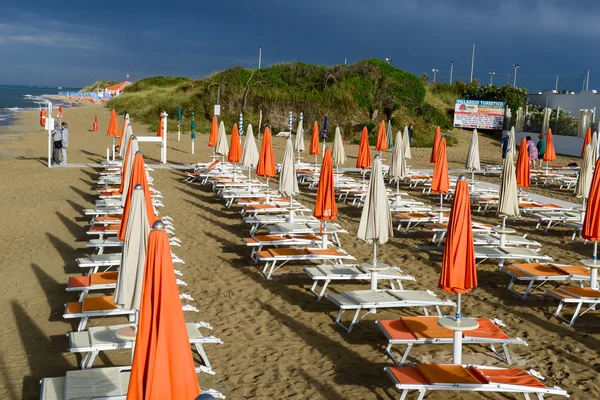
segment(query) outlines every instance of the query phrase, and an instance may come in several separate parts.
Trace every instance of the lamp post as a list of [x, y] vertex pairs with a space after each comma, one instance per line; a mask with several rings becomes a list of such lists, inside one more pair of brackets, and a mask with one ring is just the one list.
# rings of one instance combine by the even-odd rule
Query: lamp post
[[517, 69], [521, 66], [518, 64], [513, 64], [514, 71], [514, 75], [513, 80], [514, 78], [513, 85], [515, 87], [516, 87], [517, 71]]
[[439, 70], [437, 69], [432, 69], [433, 75], [433, 83], [437, 82], [436, 81], [436, 75], [438, 71], [439, 73]]
[[453, 83], [452, 84], [453, 72], [454, 63], [452, 60], [450, 63], [450, 75], [449, 84], [452, 85]]
[[259, 48], [259, 54], [258, 65], [258, 69], [261, 69], [262, 53], [262, 44]]
[[493, 77], [495, 74], [495, 72], [488, 72], [488, 73], [490, 76], [490, 84], [488, 85], [492, 86], [493, 82]]
[[392, 60], [392, 58], [390, 58], [386, 57], [385, 60], [388, 64], [391, 64]]

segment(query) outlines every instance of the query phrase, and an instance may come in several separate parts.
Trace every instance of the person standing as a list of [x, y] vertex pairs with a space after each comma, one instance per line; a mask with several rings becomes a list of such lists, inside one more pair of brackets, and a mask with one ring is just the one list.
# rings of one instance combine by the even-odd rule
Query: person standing
[[57, 123], [53, 132], [52, 131], [53, 149], [52, 166], [56, 166], [60, 165], [60, 158], [62, 146], [62, 132], [58, 123]]
[[530, 136], [527, 136], [526, 139], [527, 148], [529, 155], [529, 160], [532, 166], [532, 168], [535, 168], [536, 162], [538, 159], [538, 151], [536, 145]]
[[538, 152], [539, 165], [541, 168], [544, 156], [546, 149], [546, 142], [543, 134], [538, 135], [539, 140], [536, 145]]
[[414, 124], [412, 123], [410, 123], [408, 127], [409, 143], [412, 143], [413, 132]]
[[66, 165], [67, 161], [67, 154], [68, 142], [69, 138], [68, 125], [65, 121], [61, 123], [62, 143], [62, 160], [61, 165]]
[[501, 148], [502, 158], [503, 160], [506, 158], [506, 154], [508, 150], [509, 144], [509, 138], [508, 131], [503, 131], [503, 136], [501, 140]]

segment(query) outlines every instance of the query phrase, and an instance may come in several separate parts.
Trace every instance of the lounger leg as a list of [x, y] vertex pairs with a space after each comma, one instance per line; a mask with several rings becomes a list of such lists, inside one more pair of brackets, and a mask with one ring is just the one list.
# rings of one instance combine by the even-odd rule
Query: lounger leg
[[[410, 351], [412, 348], [413, 344], [411, 342], [407, 347], [404, 353], [401, 358], [400, 364], [404, 364], [405, 363]], [[394, 362], [396, 362], [395, 359]]]
[[87, 324], [88, 318], [89, 317], [85, 316], [80, 319], [80, 322], [77, 329], [78, 332], [85, 330]]
[[202, 371], [210, 374], [213, 375], [215, 374], [210, 363], [203, 347], [200, 343], [196, 343], [195, 346], [198, 353], [204, 364], [205, 365], [200, 367]]
[[79, 364], [79, 367], [82, 369], [86, 369], [86, 365], [89, 358], [91, 354], [91, 352], [85, 352], [82, 356], [82, 358]]
[[322, 288], [318, 296], [318, 301], [320, 301], [324, 295], [327, 287], [330, 281], [328, 280], [327, 279], [324, 283]]
[[79, 302], [83, 302], [87, 295], [89, 291], [90, 290], [83, 290], [80, 295], [78, 300]]
[[417, 400], [423, 400], [425, 396], [426, 392], [426, 390], [424, 389], [418, 391], [420, 392], [418, 399], [417, 397]]
[[577, 304], [576, 309], [569, 324], [571, 325], [569, 326], [573, 326], [578, 316], [583, 303], [582, 304], [581, 302]]
[[400, 399], [401, 400], [405, 400], [409, 392], [409, 390], [408, 389], [404, 389], [401, 394]]
[[95, 359], [99, 353], [99, 350], [95, 350], [95, 351], [89, 353], [90, 355], [89, 359], [86, 366], [85, 365], [85, 369], [91, 369], [95, 360]]
[[523, 296], [523, 299], [526, 299], [532, 290], [532, 289], [534, 282], [535, 281], [531, 280]]
[[356, 313], [355, 313], [354, 317], [351, 322], [350, 326], [349, 324], [348, 333], [350, 333], [351, 332], [358, 319], [359, 313], [360, 313], [360, 309], [357, 309]]

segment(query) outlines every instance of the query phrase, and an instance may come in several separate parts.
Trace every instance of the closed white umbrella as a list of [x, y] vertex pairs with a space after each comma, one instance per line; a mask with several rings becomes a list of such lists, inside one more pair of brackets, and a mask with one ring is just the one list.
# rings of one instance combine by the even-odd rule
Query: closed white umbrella
[[228, 144], [224, 125], [223, 121], [221, 121], [219, 127], [217, 142], [215, 149], [215, 153], [221, 155], [222, 155], [224, 161], [224, 156], [226, 156], [229, 152], [229, 144]]
[[591, 157], [592, 163], [594, 166], [599, 156], [598, 141], [598, 133], [594, 131], [592, 138], [591, 144], [592, 150]]
[[141, 185], [137, 184], [131, 197], [131, 207], [129, 212], [122, 253], [121, 262], [114, 295], [114, 300], [116, 305], [125, 309], [138, 311], [140, 306], [147, 242], [150, 229], [147, 216], [144, 193]]
[[122, 159], [125, 157], [129, 140], [129, 139], [133, 134], [131, 126], [129, 122], [129, 118], [127, 113], [126, 120], [126, 126], [123, 139], [121, 143], [122, 143], [122, 145], [119, 150], [119, 154]]
[[347, 160], [344, 147], [339, 126], [335, 128], [335, 133], [332, 154], [332, 158], [333, 164], [334, 162], [338, 168], [340, 164], [344, 164]]
[[123, 182], [123, 190], [121, 198], [121, 205], [124, 206], [128, 193], [131, 174], [133, 162], [135, 155], [139, 150], [138, 140], [133, 136], [130, 144], [130, 148], [127, 159], [124, 162], [124, 168], [122, 174], [121, 174]]
[[300, 158], [300, 152], [304, 152], [305, 150], [304, 138], [303, 127], [303, 122], [301, 118], [298, 123], [298, 126], [296, 134], [295, 143], [295, 149], [298, 153], [298, 158]]
[[[503, 163], [503, 167], [499, 196], [498, 215], [502, 216], [503, 218], [502, 230], [505, 230], [506, 217], [515, 217], [519, 215], [518, 192], [515, 169], [513, 162], [513, 152], [507, 152]], [[503, 247], [504, 243], [505, 233], [500, 232], [500, 246]]]
[[[377, 243], [382, 244], [386, 243], [393, 234], [392, 222], [390, 208], [383, 176], [382, 167], [382, 159], [377, 155], [373, 161], [367, 194], [363, 208], [357, 234], [358, 238], [373, 244], [373, 258], [372, 262], [362, 264], [363, 267], [371, 271], [371, 290], [377, 290], [377, 271], [389, 268], [389, 266], [385, 264], [377, 262]], [[375, 312], [375, 308], [370, 311]]]
[[396, 135], [396, 139], [392, 152], [389, 173], [392, 178], [396, 180], [397, 196], [399, 195], [399, 186], [400, 180], [407, 176], [406, 170], [406, 166], [404, 152], [404, 141], [402, 135], [402, 131], [399, 130]]
[[258, 164], [259, 155], [253, 132], [252, 124], [248, 124], [242, 155], [241, 164], [248, 168], [248, 185], [250, 185], [251, 171]]
[[472, 171], [472, 181], [474, 181], [474, 170], [481, 170], [480, 161], [478, 139], [478, 134], [476, 129], [473, 129], [472, 135], [469, 148], [465, 165], [466, 169]]
[[280, 172], [278, 189], [280, 193], [290, 197], [290, 202], [289, 221], [293, 223], [293, 210], [292, 206], [293, 196], [299, 192], [294, 157], [294, 151], [291, 136], [288, 136], [287, 140]]
[[509, 134], [508, 147], [508, 151], [512, 152], [513, 155], [516, 154], [515, 131], [514, 127], [515, 126], [511, 127]]
[[582, 213], [582, 220], [583, 222], [584, 213], [587, 199], [589, 195], [590, 188], [593, 176], [593, 170], [594, 164], [592, 161], [592, 148], [591, 144], [587, 144], [585, 149], [584, 156], [581, 168], [578, 176], [577, 183], [575, 189], [575, 193], [578, 198], [582, 198], [582, 202], [583, 208]]
[[408, 126], [406, 126], [405, 125], [403, 134], [404, 154], [404, 158], [406, 159], [410, 159], [412, 158], [411, 153], [411, 146], [409, 133], [408, 128]]

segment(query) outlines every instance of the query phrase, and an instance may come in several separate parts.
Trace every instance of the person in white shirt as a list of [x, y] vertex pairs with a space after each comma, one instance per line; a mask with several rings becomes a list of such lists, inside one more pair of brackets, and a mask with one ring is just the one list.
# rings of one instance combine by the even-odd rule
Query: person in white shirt
[[62, 122], [61, 126], [62, 130], [62, 161], [60, 165], [66, 165], [67, 161], [67, 153], [69, 134], [68, 129], [68, 125], [66, 122]]

